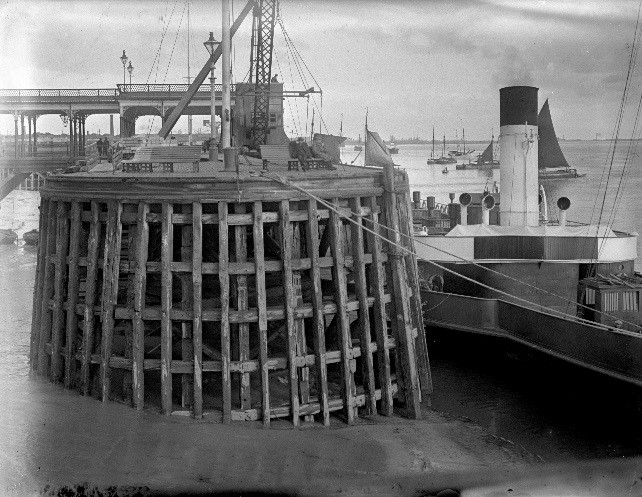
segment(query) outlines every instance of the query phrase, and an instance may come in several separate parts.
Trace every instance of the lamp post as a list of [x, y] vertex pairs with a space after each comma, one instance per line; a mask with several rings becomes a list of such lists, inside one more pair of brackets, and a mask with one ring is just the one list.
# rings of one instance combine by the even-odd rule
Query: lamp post
[[134, 68], [132, 65], [131, 61], [129, 61], [129, 66], [128, 64], [127, 70], [129, 74], [129, 89], [131, 92], [131, 81], [132, 75]]
[[123, 86], [125, 86], [126, 82], [126, 75], [125, 75], [127, 60], [128, 62], [128, 58], [126, 55], [125, 50], [123, 50], [123, 53], [121, 57], [120, 58], [121, 61], [123, 66]]
[[210, 137], [209, 156], [209, 160], [213, 162], [217, 157], [216, 132], [215, 113], [215, 65], [213, 56], [216, 49], [220, 42], [216, 41], [213, 36], [213, 32], [209, 32], [209, 39], [204, 44], [210, 55], [211, 71], [211, 75], [210, 79], [211, 85], [211, 128]]

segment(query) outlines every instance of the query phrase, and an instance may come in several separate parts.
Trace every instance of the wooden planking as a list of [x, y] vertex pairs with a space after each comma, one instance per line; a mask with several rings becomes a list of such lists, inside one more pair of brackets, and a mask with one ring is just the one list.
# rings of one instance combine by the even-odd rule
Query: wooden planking
[[264, 427], [269, 427], [270, 423], [270, 402], [269, 379], [267, 330], [266, 289], [265, 274], [264, 244], [262, 202], [258, 201], [253, 204], [254, 225], [253, 228], [254, 250], [254, 258], [256, 266], [256, 286], [258, 317], [259, 347], [259, 360], [261, 376], [261, 397], [262, 419]]
[[202, 213], [202, 204], [195, 201], [192, 205], [192, 282], [193, 308], [192, 329], [193, 351], [193, 414], [196, 419], [202, 418], [203, 412], [203, 405], [202, 358], [202, 254], [203, 236]]
[[229, 258], [229, 239], [227, 219], [228, 211], [228, 206], [227, 202], [219, 202], [218, 206], [219, 224], [219, 262], [220, 268], [219, 275], [221, 307], [221, 344], [222, 366], [223, 411], [222, 418], [224, 423], [231, 423], [231, 387], [230, 364], [231, 359], [230, 352], [230, 324], [229, 320], [230, 302], [230, 282], [228, 270]]
[[368, 287], [366, 279], [366, 271], [364, 259], [364, 240], [362, 226], [362, 217], [358, 214], [361, 206], [361, 200], [358, 196], [350, 200], [351, 211], [356, 214], [352, 217], [356, 224], [351, 222], [352, 247], [353, 256], [355, 261], [354, 267], [356, 291], [359, 302], [359, 325], [361, 349], [364, 352], [362, 356], [362, 367], [366, 400], [366, 408], [369, 415], [377, 412], [376, 406], [374, 364], [372, 353], [368, 352], [370, 348], [371, 340], [370, 317], [368, 302]]
[[394, 168], [392, 164], [384, 168], [384, 201], [386, 213], [386, 223], [389, 228], [388, 233], [389, 265], [391, 270], [392, 286], [392, 294], [394, 301], [396, 327], [398, 344], [397, 352], [400, 359], [402, 375], [400, 379], [403, 383], [406, 408], [408, 416], [414, 419], [421, 419], [420, 389], [414, 345], [413, 329], [410, 315], [411, 313], [403, 254], [400, 247], [399, 221], [396, 197], [394, 190]]
[[[235, 260], [238, 264], [247, 262], [247, 230], [245, 226], [237, 226], [234, 228]], [[248, 295], [247, 276], [241, 274], [236, 276], [235, 295], [237, 310], [245, 312], [248, 308]], [[240, 323], [236, 325], [238, 334], [239, 358], [240, 361], [248, 360], [250, 351], [249, 340], [249, 323]], [[240, 374], [239, 395], [240, 393], [240, 405], [242, 410], [251, 408], [250, 374], [245, 372]], [[245, 213], [246, 209], [245, 204], [234, 204], [234, 210], [236, 214], [240, 214]]]
[[291, 262], [292, 258], [292, 225], [289, 216], [290, 209], [288, 200], [282, 200], [279, 205], [282, 254], [283, 266], [284, 308], [286, 318], [288, 351], [289, 380], [290, 390], [290, 405], [293, 425], [298, 426], [300, 422], [299, 415], [299, 408], [297, 362], [297, 338], [295, 332], [294, 307], [295, 298], [293, 284], [293, 275]]
[[326, 361], [325, 328], [323, 309], [323, 300], [319, 259], [319, 230], [317, 214], [317, 201], [311, 198], [308, 202], [307, 243], [308, 253], [311, 260], [311, 269], [310, 274], [313, 292], [312, 299], [313, 314], [312, 323], [317, 381], [317, 396], [319, 400], [320, 410], [324, 425], [329, 426], [330, 422], [328, 404], [327, 365]]
[[69, 239], [69, 259], [67, 303], [65, 351], [64, 378], [64, 385], [67, 389], [71, 387], [76, 375], [76, 361], [75, 357], [76, 351], [76, 335], [78, 327], [78, 316], [75, 311], [78, 301], [78, 295], [80, 279], [79, 268], [77, 262], [79, 257], [81, 224], [81, 213], [82, 207], [80, 203], [76, 201], [72, 201], [71, 206], [71, 223]]
[[108, 208], [108, 219], [106, 227], [103, 270], [102, 310], [101, 315], [102, 322], [101, 333], [101, 357], [100, 378], [102, 402], [109, 401], [111, 381], [111, 369], [109, 365], [109, 360], [112, 354], [114, 325], [114, 308], [116, 304], [118, 291], [119, 266], [122, 228], [120, 217], [122, 210], [122, 204], [117, 201], [111, 201]]
[[[401, 229], [403, 236], [403, 246], [412, 252], [406, 254], [405, 259], [409, 285], [412, 293], [411, 306], [413, 321], [413, 326], [418, 332], [415, 341], [415, 346], [421, 390], [427, 404], [430, 405], [430, 396], [433, 391], [432, 376], [429, 361], [426, 333], [424, 326], [418, 270], [417, 256], [414, 248], [413, 223], [409, 191], [404, 194], [399, 194], [400, 203], [399, 210], [402, 216]], [[407, 174], [405, 178], [407, 185]]]
[[49, 200], [42, 198], [40, 205], [39, 228], [39, 237], [37, 261], [36, 273], [34, 287], [34, 293], [32, 311], [32, 321], [30, 347], [30, 362], [32, 370], [37, 370], [38, 366], [38, 355], [40, 339], [40, 322], [42, 314], [42, 295], [46, 262], [46, 256], [48, 220]]
[[148, 256], [149, 228], [147, 221], [147, 214], [149, 210], [149, 204], [142, 202], [138, 204], [136, 231], [137, 241], [134, 254], [135, 262], [133, 306], [134, 314], [132, 321], [133, 332], [132, 343], [132, 362], [133, 403], [137, 410], [142, 410], [144, 406], [144, 392], [145, 388], [144, 377], [144, 370], [145, 326], [142, 316], [145, 308], [146, 278], [146, 264]]
[[391, 378], [391, 368], [388, 344], [388, 331], [384, 283], [385, 278], [382, 257], [383, 253], [382, 242], [380, 237], [379, 218], [376, 210], [377, 204], [377, 197], [370, 197], [369, 201], [372, 213], [370, 217], [373, 223], [368, 223], [369, 228], [377, 234], [368, 233], [368, 244], [372, 251], [372, 263], [370, 267], [370, 277], [373, 295], [375, 299], [373, 308], [375, 333], [377, 345], [379, 380], [381, 387], [380, 413], [390, 417], [393, 413], [393, 392]]
[[[344, 406], [348, 424], [354, 424], [356, 406], [354, 400], [355, 394], [354, 390], [353, 361], [352, 345], [347, 307], [347, 280], [344, 265], [345, 254], [341, 234], [343, 226], [340, 216], [332, 210], [328, 227], [330, 231], [330, 243], [335, 263], [332, 269], [335, 298], [337, 309], [337, 319], [340, 336], [341, 358], [342, 393], [344, 401]], [[331, 203], [338, 205], [340, 199], [334, 198]]]
[[81, 390], [84, 395], [89, 395], [91, 386], [90, 381], [91, 356], [93, 351], [94, 337], [94, 303], [96, 295], [97, 286], [98, 270], [99, 243], [101, 236], [102, 225], [99, 219], [100, 204], [95, 201], [91, 201], [91, 208], [90, 231], [89, 233], [87, 261], [88, 259], [85, 295], [83, 310], [83, 347], [81, 359]]
[[172, 413], [172, 374], [171, 370], [172, 352], [172, 321], [170, 313], [172, 306], [172, 274], [170, 264], [173, 257], [173, 225], [170, 220], [173, 210], [173, 204], [165, 202], [162, 205], [161, 248], [161, 393], [162, 411], [166, 416]]
[[50, 357], [45, 350], [47, 345], [50, 341], [51, 336], [52, 314], [49, 308], [49, 303], [54, 291], [54, 270], [53, 257], [55, 250], [56, 243], [57, 221], [56, 215], [57, 207], [57, 202], [50, 201], [47, 219], [47, 238], [41, 241], [46, 245], [44, 261], [44, 283], [42, 293], [40, 327], [40, 335], [38, 357], [38, 374], [44, 375], [49, 373], [50, 361]]

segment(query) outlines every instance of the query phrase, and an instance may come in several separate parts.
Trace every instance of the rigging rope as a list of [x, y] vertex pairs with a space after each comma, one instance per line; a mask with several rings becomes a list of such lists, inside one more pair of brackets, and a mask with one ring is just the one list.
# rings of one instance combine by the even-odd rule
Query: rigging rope
[[[276, 174], [262, 171], [260, 175], [296, 190], [315, 200], [348, 221], [361, 227], [366, 231], [397, 247], [408, 254], [416, 256], [416, 252], [396, 243], [373, 230], [359, 223], [346, 214], [346, 209], [342, 209], [335, 205], [292, 183], [286, 179]], [[455, 275], [465, 280], [482, 287], [522, 302], [534, 307], [539, 307], [545, 309], [550, 313], [559, 314], [565, 319], [572, 321], [578, 321], [600, 327], [610, 329], [610, 327], [551, 308], [545, 306], [511, 294], [502, 290], [495, 288], [461, 274], [434, 261], [426, 260], [425, 261], [445, 271]], [[501, 276], [556, 297], [564, 301], [569, 301], [569, 299], [540, 288], [500, 272], [491, 269], [479, 264], [420, 241], [414, 240], [419, 243]], [[384, 229], [391, 233], [396, 233], [413, 241], [412, 236], [379, 223], [353, 212], [348, 209], [348, 213], [352, 216], [357, 216], [377, 227]], [[642, 326], [621, 319], [617, 317], [576, 302], [578, 306], [609, 317], [619, 320], [642, 330]]]

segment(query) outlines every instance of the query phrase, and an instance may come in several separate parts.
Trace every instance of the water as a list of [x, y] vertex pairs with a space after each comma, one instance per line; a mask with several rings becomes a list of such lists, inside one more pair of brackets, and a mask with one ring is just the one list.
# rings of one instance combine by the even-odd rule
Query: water
[[[625, 158], [628, 152], [629, 142], [622, 142], [615, 156], [607, 195], [604, 201], [606, 178], [603, 173], [609, 150], [609, 143], [600, 141], [561, 141], [560, 145], [570, 165], [586, 176], [573, 179], [551, 180], [544, 183], [547, 199], [549, 218], [557, 219], [557, 199], [564, 195], [572, 201], [567, 216], [568, 221], [608, 224], [617, 230], [634, 230], [642, 234], [642, 202], [638, 196], [642, 188], [642, 171], [639, 165], [639, 153], [631, 154], [631, 166], [626, 182], [623, 186], [621, 200], [616, 203], [615, 198]], [[431, 145], [399, 145], [399, 155], [392, 156], [395, 162], [408, 171], [411, 191], [420, 191], [422, 199], [433, 195], [438, 203], [449, 203], [449, 193], [455, 193], [455, 200], [463, 192], [480, 193], [486, 188], [492, 189], [494, 183], [500, 184], [500, 170], [455, 170], [454, 164], [448, 166], [449, 174], [442, 173], [443, 165], [427, 165], [426, 160], [430, 157]], [[342, 150], [342, 159], [349, 164], [358, 154], [349, 145]], [[635, 269], [642, 271], [642, 236], [638, 240], [638, 256]], [[487, 144], [468, 144], [480, 153]], [[363, 165], [363, 151], [355, 160], [355, 165]]]
[[[484, 427], [492, 434], [522, 447], [546, 461], [557, 462], [642, 455], [639, 390], [621, 383], [521, 348], [492, 339], [456, 336], [452, 338], [430, 335], [430, 350], [435, 389], [433, 408], [457, 417], [467, 418]], [[0, 400], [8, 392], [21, 390], [29, 379], [28, 358], [33, 284], [36, 262], [36, 249], [22, 245], [0, 246], [0, 396]], [[420, 190], [423, 198], [433, 194], [438, 202], [447, 203], [449, 193], [479, 192], [499, 180], [499, 171], [453, 171], [442, 175], [440, 165], [425, 165], [425, 159], [430, 156], [430, 146], [402, 146], [394, 161], [408, 170], [412, 190]], [[597, 196], [608, 144], [600, 142], [561, 142], [562, 147], [571, 165], [588, 176], [579, 179], [563, 180], [546, 186], [550, 205], [561, 195], [567, 195], [573, 202], [568, 219], [589, 222]], [[0, 228], [13, 227], [20, 235], [38, 226], [39, 193], [15, 190], [0, 205]], [[642, 179], [639, 169], [634, 169], [628, 179], [614, 228], [642, 230], [642, 203], [635, 197], [642, 187]], [[603, 219], [607, 220], [613, 203], [611, 194], [607, 199]], [[358, 154], [346, 147], [343, 158], [349, 162]], [[361, 155], [354, 164], [361, 163]], [[469, 345], [462, 350], [461, 343]]]

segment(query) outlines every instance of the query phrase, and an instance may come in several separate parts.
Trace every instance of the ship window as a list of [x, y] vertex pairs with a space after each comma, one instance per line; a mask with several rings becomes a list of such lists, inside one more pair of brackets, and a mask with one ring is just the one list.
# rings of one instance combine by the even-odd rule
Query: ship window
[[585, 291], [585, 305], [594, 305], [595, 303], [595, 290], [591, 288], [586, 288]]
[[639, 311], [639, 292], [635, 291], [624, 291], [623, 294], [623, 310], [628, 311]]
[[275, 123], [277, 122], [277, 118], [276, 113], [270, 113], [270, 114], [269, 118], [271, 123]]
[[608, 292], [603, 294], [602, 298], [603, 304], [603, 311], [608, 312], [613, 311], [617, 311], [619, 308], [619, 293], [615, 292]]

